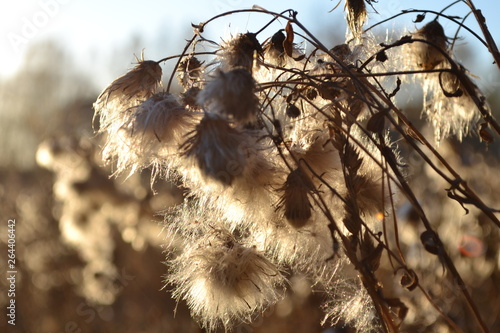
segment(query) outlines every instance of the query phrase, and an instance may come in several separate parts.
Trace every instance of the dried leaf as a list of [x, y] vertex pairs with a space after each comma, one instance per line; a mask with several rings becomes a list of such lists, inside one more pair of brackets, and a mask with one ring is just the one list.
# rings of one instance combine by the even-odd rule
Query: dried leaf
[[380, 264], [381, 255], [383, 251], [384, 247], [382, 243], [380, 243], [375, 247], [373, 239], [371, 234], [365, 229], [363, 236], [360, 242], [360, 250], [362, 258], [362, 262], [369, 271], [374, 272], [377, 270]]
[[416, 274], [413, 270], [408, 270], [401, 278], [400, 284], [409, 291], [412, 291], [417, 287], [418, 283], [418, 278]]
[[383, 131], [385, 123], [385, 112], [378, 112], [371, 116], [371, 117], [368, 121], [367, 126], [367, 130], [374, 133], [379, 133]]
[[397, 77], [397, 81], [396, 82], [397, 86], [396, 87], [393, 91], [388, 97], [391, 98], [395, 96], [399, 91], [401, 87], [401, 81], [399, 77]]
[[293, 47], [294, 33], [292, 25], [290, 21], [289, 21], [285, 29], [286, 33], [286, 38], [284, 42], [283, 41], [283, 46], [286, 54], [291, 57], [292, 57], [293, 51]]
[[439, 241], [435, 232], [427, 230], [422, 233], [420, 237], [422, 243], [427, 252], [431, 253], [436, 255], [439, 254]]
[[385, 50], [383, 50], [379, 51], [376, 55], [376, 60], [380, 62], [384, 62], [389, 59], [388, 58], [385, 52]]
[[479, 134], [482, 141], [486, 142], [486, 143], [490, 144], [494, 143], [494, 139], [492, 134], [491, 133], [488, 129], [488, 123], [482, 123], [480, 126]]
[[319, 85], [318, 90], [319, 94], [323, 99], [328, 100], [332, 100], [332, 101], [339, 97], [341, 93], [341, 91], [338, 87], [338, 86], [331, 82], [324, 82]]
[[[348, 212], [346, 217], [342, 220], [344, 225], [347, 229], [355, 237], [358, 235], [361, 228], [361, 222], [358, 216], [355, 215], [350, 212]], [[346, 205], [346, 210], [350, 210], [349, 209]]]
[[290, 117], [291, 118], [296, 118], [300, 116], [301, 112], [301, 111], [298, 107], [293, 104], [288, 104], [287, 108], [286, 109], [286, 115]]
[[361, 165], [362, 161], [357, 150], [352, 145], [348, 144], [346, 144], [344, 150], [344, 162], [349, 171], [351, 175], [355, 175], [359, 169]]
[[425, 13], [423, 14], [418, 14], [416, 18], [413, 22], [413, 23], [417, 23], [422, 22], [425, 18]]

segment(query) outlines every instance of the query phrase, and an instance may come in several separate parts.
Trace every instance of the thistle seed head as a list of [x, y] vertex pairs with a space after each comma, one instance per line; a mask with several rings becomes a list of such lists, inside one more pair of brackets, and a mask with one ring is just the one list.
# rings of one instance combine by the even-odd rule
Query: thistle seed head
[[239, 322], [249, 322], [253, 314], [278, 301], [281, 297], [280, 288], [283, 284], [284, 279], [278, 268], [253, 247], [241, 243], [228, 231], [224, 229], [214, 229], [188, 246], [186, 251], [170, 263], [172, 273], [166, 281], [175, 285], [174, 297], [185, 299], [193, 314], [208, 331], [212, 331], [222, 326], [226, 329]]
[[179, 104], [175, 96], [167, 93], [157, 93], [139, 105], [130, 108], [121, 113], [121, 117], [116, 117], [112, 123], [105, 127], [101, 127], [100, 131], [108, 133], [108, 139], [103, 150], [104, 157], [108, 160], [116, 160], [117, 175], [129, 169], [133, 172], [147, 167], [157, 162], [158, 158], [173, 152], [184, 136], [194, 125], [193, 114]]
[[261, 46], [254, 33], [246, 33], [244, 34], [239, 34], [222, 47], [221, 58], [222, 66], [222, 70], [227, 71], [236, 68], [242, 67], [251, 72], [253, 67], [254, 58], [254, 54], [260, 57], [263, 51]]
[[347, 16], [347, 20], [349, 28], [353, 36], [358, 40], [361, 36], [362, 32], [362, 28], [366, 20], [367, 16], [366, 6], [364, 0], [346, 0], [345, 9]]
[[447, 52], [447, 38], [444, 33], [444, 29], [437, 20], [433, 20], [413, 34], [413, 38], [423, 39], [432, 44], [430, 44], [419, 42], [414, 42], [412, 45], [412, 50], [418, 66], [424, 69], [432, 69], [441, 63], [442, 63], [445, 58], [441, 51]]
[[241, 175], [242, 171], [246, 164], [246, 158], [241, 148], [246, 136], [239, 131], [231, 127], [227, 121], [216, 114], [211, 114], [207, 113], [198, 125], [192, 135], [182, 145], [183, 155], [194, 158], [203, 174], [220, 182], [225, 185], [231, 185], [235, 177]]
[[179, 80], [181, 85], [185, 88], [189, 87], [191, 83], [198, 81], [201, 77], [203, 70], [202, 68], [203, 62], [200, 62], [195, 56], [191, 56], [182, 60], [179, 65], [177, 69]]
[[118, 78], [109, 85], [99, 96], [94, 106], [97, 111], [108, 104], [110, 102], [116, 100], [125, 104], [132, 99], [137, 100], [143, 100], [152, 96], [160, 83], [162, 74], [162, 70], [159, 64], [156, 61], [140, 60], [134, 68], [124, 75]]
[[243, 68], [238, 68], [227, 72], [218, 71], [215, 78], [207, 84], [200, 94], [198, 100], [199, 104], [205, 106], [209, 111], [224, 115], [230, 120], [243, 124], [255, 121], [259, 110], [259, 100], [255, 94], [255, 82], [250, 72]]

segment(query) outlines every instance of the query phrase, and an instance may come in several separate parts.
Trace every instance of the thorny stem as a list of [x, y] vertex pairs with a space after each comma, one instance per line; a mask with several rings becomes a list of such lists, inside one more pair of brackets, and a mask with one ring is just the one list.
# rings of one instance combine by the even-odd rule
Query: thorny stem
[[[442, 258], [458, 285], [460, 290], [465, 298], [469, 308], [472, 312], [482, 331], [487, 333], [487, 329], [476, 306], [468, 292], [462, 279], [444, 248], [443, 244], [437, 235], [432, 229], [430, 223], [427, 219], [422, 208], [410, 188], [406, 181], [399, 171], [391, 152], [389, 152], [390, 156], [388, 161], [404, 189], [404, 193], [417, 210], [427, 230], [435, 234], [440, 249], [442, 249]], [[296, 14], [293, 17], [293, 22], [297, 25], [317, 43], [317, 46], [327, 52], [334, 60], [338, 61], [339, 65], [348, 73], [352, 73], [354, 79], [355, 74], [351, 72], [343, 62], [328, 51], [320, 41], [314, 36], [296, 19]], [[390, 100], [388, 100], [374, 87], [369, 82], [365, 82], [367, 88], [379, 95], [385, 103], [391, 107], [392, 110], [397, 109]], [[469, 91], [470, 87], [466, 87], [467, 91], [473, 96], [475, 96], [475, 91]], [[476, 97], [477, 106], [479, 107], [481, 112], [483, 112], [479, 102]], [[488, 216], [493, 215], [494, 221], [498, 221], [490, 210]], [[463, 73], [459, 73], [462, 77], [459, 77], [461, 82], [464, 81]], [[454, 62], [447, 56], [453, 67]], [[436, 157], [440, 155], [434, 150]], [[461, 182], [466, 188], [465, 182]], [[498, 132], [500, 135], [500, 126]], [[451, 167], [447, 166], [452, 170]]]
[[[404, 190], [403, 192], [408, 199], [416, 209], [427, 231], [431, 232], [434, 235], [437, 247], [440, 249], [439, 254], [444, 263], [452, 275], [466, 301], [469, 308], [472, 312], [481, 329], [482, 332], [489, 332], [478, 310], [467, 289], [465, 284], [444, 247], [444, 246], [437, 233], [433, 229], [417, 199], [414, 195], [409, 185], [399, 171], [392, 157], [386, 158], [397, 177]], [[387, 153], [392, 154], [392, 151]]]
[[328, 205], [323, 199], [321, 195], [316, 195], [321, 205], [321, 210], [330, 223], [328, 225], [332, 238], [335, 238], [335, 234], [339, 235], [346, 250], [346, 255], [355, 268], [360, 274], [360, 278], [365, 288], [373, 301], [374, 306], [379, 318], [382, 322], [382, 328], [385, 333], [397, 333], [398, 330], [393, 320], [386, 303], [381, 294], [381, 290], [375, 286], [379, 285], [372, 273], [368, 272], [359, 261], [356, 256], [356, 254], [349, 250], [351, 242], [340, 230], [330, 212]]
[[[387, 165], [385, 167], [369, 152], [364, 148], [364, 146], [348, 133], [346, 129], [340, 127], [339, 130], [343, 131], [345, 135], [348, 135], [349, 139], [354, 141], [359, 148], [363, 149], [368, 156], [381, 168], [386, 175], [400, 187], [401, 191], [405, 192], [405, 188], [401, 188], [402, 184], [398, 183], [389, 172]], [[406, 269], [408, 269], [405, 263], [404, 258], [402, 255], [401, 249], [399, 247], [399, 243], [396, 235], [396, 240], [398, 244], [398, 248], [401, 258], [400, 260], [388, 247], [388, 244], [382, 244], [392, 258], [396, 259], [400, 265]], [[438, 311], [452, 327], [456, 327], [456, 324], [447, 316], [440, 310]], [[356, 125], [366, 134], [369, 139], [370, 137], [363, 127], [361, 127], [359, 123], [355, 120], [353, 120]], [[431, 303], [433, 307], [439, 309], [439, 308], [432, 300], [427, 294], [426, 297]], [[317, 111], [322, 113], [322, 110], [318, 109], [315, 105], [311, 103], [311, 105], [317, 109]], [[344, 203], [347, 203], [346, 200], [337, 193], [337, 195], [341, 198]], [[352, 116], [348, 112], [344, 111], [347, 117]], [[368, 228], [367, 230], [376, 238], [377, 238]], [[383, 147], [379, 147], [380, 151], [383, 152]], [[385, 164], [389, 163], [388, 162], [386, 157]], [[328, 117], [327, 113], [322, 115]], [[394, 218], [396, 215], [393, 209]], [[368, 227], [363, 223], [366, 229]], [[421, 290], [424, 289], [419, 285]], [[394, 168], [394, 164], [391, 168], [392, 169]], [[430, 160], [429, 163], [433, 163]], [[397, 231], [397, 226], [395, 226], [395, 227]], [[403, 133], [402, 130], [399, 131]], [[384, 318], [383, 316], [379, 318]], [[424, 219], [426, 218], [424, 215]], [[389, 187], [390, 189], [390, 183]], [[385, 148], [388, 149], [390, 148]], [[333, 238], [333, 233], [332, 236]], [[459, 331], [461, 330], [456, 330]], [[422, 211], [423, 214], [423, 210]]]
[[[366, 87], [368, 87], [391, 108], [406, 125], [413, 130], [413, 131], [421, 141], [453, 176], [456, 179], [452, 180], [447, 177], [435, 166], [411, 140], [407, 140], [413, 147], [426, 161], [439, 174], [455, 189], [472, 198], [475, 205], [479, 208], [500, 228], [500, 222], [493, 212], [492, 209], [485, 205], [479, 197], [467, 186], [466, 182], [462, 180], [460, 176], [420, 133], [413, 126], [399, 109], [393, 105], [393, 103], [368, 82], [365, 80]], [[479, 110], [483, 115], [483, 117], [492, 127], [496, 129], [498, 134], [500, 134], [500, 126], [493, 118], [484, 107], [484, 102], [479, 99], [475, 90], [463, 71], [459, 70], [457, 66], [447, 53], [437, 48], [445, 56], [452, 67], [451, 70], [457, 76], [469, 95], [473, 100]], [[417, 42], [421, 42], [434, 45], [423, 39], [402, 39], [390, 45], [384, 45], [384, 50], [393, 47], [408, 43]], [[387, 115], [395, 127], [398, 128], [400, 133], [404, 135], [404, 131], [399, 126], [394, 119]], [[457, 181], [463, 186], [463, 190], [456, 186]]]

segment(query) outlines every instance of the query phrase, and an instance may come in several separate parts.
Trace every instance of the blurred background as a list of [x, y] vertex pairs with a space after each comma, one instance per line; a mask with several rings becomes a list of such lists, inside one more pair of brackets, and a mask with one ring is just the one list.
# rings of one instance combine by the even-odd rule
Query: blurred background
[[[346, 26], [342, 4], [330, 13], [338, 1], [274, 1], [270, 4], [239, 0], [183, 1], [99, 1], [39, 0], [39, 1], [0, 2], [0, 271], [7, 272], [7, 220], [16, 219], [16, 326], [8, 325], [3, 311], [0, 330], [10, 332], [202, 332], [190, 318], [185, 305], [172, 300], [162, 280], [166, 272], [160, 213], [182, 200], [182, 188], [161, 181], [154, 184], [155, 194], [151, 192], [149, 175], [146, 171], [126, 179], [108, 177], [113, 171], [100, 160], [100, 138], [96, 137], [92, 128], [92, 105], [103, 88], [134, 65], [135, 56], [155, 60], [182, 52], [184, 41], [192, 36], [191, 23], [200, 23], [221, 12], [259, 5], [269, 10], [278, 12], [291, 8], [299, 12], [298, 17], [309, 30], [329, 46], [343, 43]], [[422, 165], [415, 161], [416, 168], [422, 168], [422, 172], [415, 172], [412, 181], [426, 199], [429, 209], [435, 208], [434, 221], [443, 225], [442, 230], [463, 238], [450, 240], [452, 254], [464, 262], [460, 266], [480, 300], [481, 313], [491, 313], [490, 325], [494, 324], [500, 312], [499, 291], [500, 280], [498, 248], [499, 232], [478, 213], [473, 211], [466, 218], [456, 205], [433, 200], [433, 193], [442, 191], [443, 185], [428, 186], [430, 177]], [[238, 327], [239, 332], [326, 332], [327, 328], [321, 326], [320, 295], [313, 292], [300, 276], [291, 279], [296, 292], [273, 308], [254, 324]], [[459, 147], [452, 139], [443, 143], [439, 150], [456, 163], [489, 204], [500, 204], [498, 168], [499, 143], [486, 146], [474, 135]], [[455, 54], [473, 74], [479, 77], [477, 83], [484, 92], [498, 120], [500, 81], [499, 72], [487, 50], [469, 34], [462, 29]], [[245, 13], [222, 18], [208, 27], [204, 36], [217, 42], [233, 33], [259, 30], [267, 21], [268, 16]], [[383, 1], [374, 4], [377, 14], [371, 8], [369, 25], [409, 8], [441, 10], [448, 2], [422, 1]], [[494, 39], [500, 38], [500, 23], [494, 15], [500, 11], [500, 4], [492, 1], [479, 0], [474, 4], [482, 10]], [[415, 29], [415, 14], [402, 16], [379, 27], [375, 32], [382, 35]], [[420, 124], [421, 92], [415, 91], [412, 95], [404, 94], [405, 110]], [[483, 250], [477, 257], [463, 249], [463, 239], [480, 239]], [[0, 283], [0, 307], [6, 311], [8, 283], [3, 274]], [[412, 226], [411, 213], [402, 203], [402, 219]], [[457, 5], [449, 13], [468, 14], [464, 5]], [[448, 36], [453, 37], [456, 27], [443, 21]], [[419, 241], [409, 232], [404, 241], [410, 250], [411, 243]], [[166, 78], [171, 74], [173, 63], [167, 63], [162, 67]], [[481, 35], [471, 15], [465, 23]], [[459, 220], [449, 224], [450, 215]], [[430, 271], [437, 268], [428, 263]]]

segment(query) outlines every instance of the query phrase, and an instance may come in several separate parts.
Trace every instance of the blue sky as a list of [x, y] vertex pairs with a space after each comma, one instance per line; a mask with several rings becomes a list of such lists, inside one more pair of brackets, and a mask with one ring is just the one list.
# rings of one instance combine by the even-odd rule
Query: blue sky
[[[5, 77], [13, 73], [22, 61], [26, 49], [35, 43], [51, 38], [68, 48], [75, 56], [76, 61], [84, 67], [91, 67], [96, 64], [95, 56], [110, 57], [119, 45], [128, 44], [133, 36], [144, 36], [146, 41], [155, 40], [155, 45], [164, 43], [164, 51], [160, 47], [150, 48], [145, 44], [135, 51], [140, 53], [140, 48], [144, 47], [148, 58], [159, 58], [174, 53], [169, 46], [176, 45], [189, 36], [191, 22], [196, 23], [203, 21], [223, 11], [245, 8], [249, 8], [255, 4], [262, 6], [269, 10], [276, 11], [292, 8], [299, 12], [299, 17], [307, 27], [324, 34], [329, 32], [321, 29], [326, 26], [342, 36], [346, 27], [343, 21], [343, 3], [332, 13], [327, 12], [337, 5], [337, 0], [294, 1], [296, 0], [266, 2], [239, 0], [216, 0], [202, 1], [176, 0], [110, 1], [82, 0], [38, 0], [36, 1], [1, 1], [0, 7], [0, 77]], [[371, 14], [373, 21], [399, 12], [403, 9], [411, 8], [440, 10], [451, 1], [434, 1], [384, 0], [374, 5], [380, 14]], [[224, 19], [213, 25], [214, 38], [223, 37], [231, 21], [230, 30], [238, 32], [256, 29], [269, 19], [265, 16], [252, 14], [242, 14]], [[500, 2], [488, 0], [475, 0], [476, 6], [482, 9], [494, 38], [500, 43], [500, 22], [496, 17], [500, 10]], [[465, 15], [466, 7], [460, 3], [450, 14]], [[411, 21], [416, 16], [412, 14], [401, 17], [411, 29], [414, 25]], [[475, 47], [476, 43], [464, 32], [465, 40]], [[391, 29], [394, 24], [386, 23], [384, 28]], [[471, 16], [467, 22], [474, 22]]]

